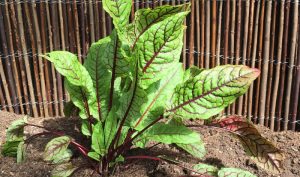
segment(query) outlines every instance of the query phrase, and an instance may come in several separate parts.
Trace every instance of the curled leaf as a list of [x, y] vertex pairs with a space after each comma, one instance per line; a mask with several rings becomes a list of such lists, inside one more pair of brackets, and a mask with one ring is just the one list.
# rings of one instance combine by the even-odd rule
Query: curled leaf
[[17, 163], [19, 163], [23, 162], [25, 158], [25, 154], [24, 141], [23, 141], [18, 144], [17, 153]]
[[24, 118], [13, 121], [6, 131], [6, 141], [23, 141], [24, 139], [24, 126], [26, 125], [27, 121], [27, 116], [24, 117]]
[[238, 138], [241, 142], [247, 154], [251, 156], [251, 158], [255, 161], [257, 165], [271, 172], [275, 173], [279, 173], [282, 171], [283, 167], [284, 154], [277, 148], [273, 144], [263, 137], [261, 135], [252, 123], [249, 122], [244, 118], [240, 116], [230, 116], [223, 119], [214, 122], [213, 125], [216, 125], [229, 131], [234, 133]]
[[48, 142], [44, 151], [43, 157], [45, 161], [52, 161], [62, 154], [62, 153], [66, 151], [68, 146], [71, 141], [71, 139], [67, 136], [63, 136], [52, 139], [50, 142]]

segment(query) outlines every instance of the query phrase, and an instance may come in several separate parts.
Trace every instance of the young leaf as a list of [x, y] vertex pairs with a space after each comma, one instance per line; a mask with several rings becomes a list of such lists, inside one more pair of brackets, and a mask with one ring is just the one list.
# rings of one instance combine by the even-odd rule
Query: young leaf
[[44, 151], [43, 158], [46, 161], [52, 161], [58, 157], [56, 156], [60, 156], [64, 151], [66, 151], [68, 146], [71, 141], [70, 137], [66, 136], [63, 136], [52, 139], [50, 142], [47, 143], [47, 144]]
[[240, 116], [230, 116], [220, 120], [215, 121], [213, 125], [218, 126], [227, 130], [234, 133], [238, 138], [241, 142], [247, 154], [251, 156], [251, 157], [256, 163], [259, 166], [274, 173], [279, 173], [282, 171], [283, 167], [284, 154], [278, 149], [270, 142], [260, 135], [260, 134], [253, 124], [249, 122], [244, 118]]
[[188, 144], [199, 142], [200, 137], [199, 134], [191, 130], [184, 126], [177, 126], [168, 124], [160, 123], [155, 123], [149, 131], [145, 132], [142, 138], [153, 140], [157, 142], [161, 142], [167, 144], [175, 143]]
[[182, 41], [184, 28], [182, 24], [188, 12], [182, 12], [169, 17], [160, 22], [153, 25], [148, 29], [147, 29], [143, 35], [141, 35], [136, 44], [137, 47], [135, 47], [134, 52], [139, 62], [139, 70], [138, 70], [142, 83], [141, 87], [146, 88], [154, 82], [159, 80], [166, 75], [165, 71], [168, 71], [173, 64], [179, 61], [183, 43]]
[[205, 156], [206, 152], [204, 145], [204, 144], [201, 139], [201, 138], [197, 141], [199, 142], [188, 144], [176, 143], [176, 145], [187, 152], [195, 157], [199, 158], [203, 158]]
[[131, 7], [132, 3], [131, 0], [103, 0], [103, 8], [113, 19], [113, 23], [116, 28], [116, 29], [121, 30], [129, 23], [129, 16], [131, 12]]
[[74, 166], [70, 163], [63, 163], [65, 164], [61, 164], [55, 167], [51, 172], [51, 176], [54, 177], [67, 177], [71, 175], [78, 167], [72, 167]]
[[206, 164], [201, 163], [201, 164], [194, 165], [193, 169], [202, 174], [214, 176], [216, 177], [218, 173], [218, 168], [214, 166]]
[[23, 162], [25, 158], [25, 154], [24, 141], [23, 141], [19, 143], [17, 150], [17, 163], [19, 163]]
[[92, 151], [88, 153], [88, 156], [97, 161], [101, 160], [100, 159], [100, 157], [99, 153]]
[[189, 9], [189, 5], [185, 4], [184, 5], [172, 6], [167, 6], [169, 5], [163, 6], [159, 6], [152, 10], [153, 9], [141, 9], [135, 12], [135, 19], [133, 24], [127, 27], [127, 34], [125, 39], [128, 41], [130, 46], [135, 47], [133, 46], [142, 34], [153, 25], [169, 17], [171, 17], [181, 12], [188, 11]]
[[105, 143], [103, 127], [101, 122], [100, 121], [93, 127], [92, 140], [92, 149], [97, 153], [102, 156], [104, 155], [105, 151]]
[[81, 127], [81, 131], [83, 135], [87, 136], [91, 136], [92, 134], [90, 131], [90, 126], [89, 128], [90, 124], [88, 120], [82, 120], [81, 123], [82, 123]]
[[247, 171], [241, 169], [235, 168], [221, 168], [218, 172], [218, 177], [241, 177], [239, 176], [248, 177], [255, 177], [257, 176]]
[[6, 141], [23, 141], [24, 139], [24, 126], [26, 125], [27, 121], [27, 116], [26, 116], [21, 119], [20, 119], [13, 121], [6, 131]]
[[66, 149], [66, 150], [62, 152], [53, 159], [52, 164], [59, 164], [69, 162], [71, 157], [72, 157], [73, 154], [71, 150], [70, 149]]
[[2, 147], [1, 152], [4, 156], [17, 157], [18, 149], [19, 144], [23, 142], [24, 141], [6, 141], [4, 145]]
[[90, 114], [95, 118], [99, 118], [96, 102], [96, 96], [92, 80], [86, 68], [82, 66], [79, 62], [77, 58], [74, 54], [64, 51], [55, 51], [48, 53], [48, 56], [43, 56], [48, 60], [53, 63], [57, 71], [61, 74], [66, 77], [65, 84], [66, 87], [74, 104], [80, 109], [82, 118], [86, 118], [90, 116], [86, 112], [88, 108]]
[[172, 98], [172, 105], [168, 112], [173, 112], [178, 116], [187, 119], [194, 119], [198, 118], [203, 119], [207, 119], [217, 114], [230, 104], [233, 103], [236, 98], [245, 93], [252, 82], [260, 74], [259, 70], [240, 65], [235, 66], [231, 65], [226, 65], [222, 66], [218, 66], [212, 69], [204, 70], [194, 77], [189, 79], [183, 83], [176, 87], [175, 92]]

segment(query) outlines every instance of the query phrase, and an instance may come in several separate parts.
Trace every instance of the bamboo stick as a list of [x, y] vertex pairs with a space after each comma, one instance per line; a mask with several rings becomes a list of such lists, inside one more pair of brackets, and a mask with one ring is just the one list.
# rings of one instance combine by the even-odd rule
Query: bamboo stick
[[286, 1], [285, 11], [286, 9], [285, 18], [285, 27], [284, 32], [285, 30], [284, 37], [283, 50], [282, 57], [282, 61], [283, 65], [281, 65], [280, 78], [280, 82], [279, 84], [280, 88], [278, 100], [278, 111], [277, 118], [278, 116], [277, 123], [277, 127], [276, 131], [280, 131], [281, 127], [282, 108], [284, 91], [285, 82], [286, 66], [287, 51], [288, 45], [288, 40], [290, 39], [288, 35], [289, 28], [289, 24], [290, 6], [290, 1]]
[[[40, 7], [40, 13], [41, 31], [41, 38], [42, 48], [42, 52], [44, 55], [47, 51], [46, 38], [46, 33], [45, 28], [46, 30], [45, 16], [46, 18], [45, 11], [45, 3], [41, 2]], [[45, 84], [47, 92], [47, 101], [50, 102], [52, 101], [52, 88], [55, 88], [54, 84], [52, 87], [51, 85], [49, 73], [49, 64], [47, 60], [42, 60], [42, 62], [44, 65], [44, 66]], [[49, 115], [51, 118], [53, 115], [53, 105], [51, 104], [46, 104], [48, 105]]]
[[[81, 51], [80, 38], [79, 25], [78, 16], [78, 12], [76, 2], [76, 0], [74, 0], [73, 7], [74, 11], [73, 9], [74, 15], [73, 13], [75, 24], [75, 30], [76, 38], [77, 54], [80, 62], [83, 63], [83, 60], [81, 54], [82, 56]], [[85, 47], [82, 48], [84, 48], [83, 52], [84, 51], [83, 55], [86, 56], [86, 52]], [[71, 26], [70, 27], [73, 25], [71, 24], [70, 24]], [[74, 34], [74, 33], [75, 32], [71, 33]], [[74, 38], [73, 35], [72, 38]]]
[[[69, 49], [70, 51], [75, 53], [76, 49], [75, 48], [76, 44], [75, 40], [74, 29], [76, 30], [78, 27], [78, 23], [77, 25], [74, 21], [75, 15], [76, 14], [72, 14], [72, 7], [70, 1], [71, 0], [66, 0], [67, 18], [67, 25], [66, 25], [69, 30], [68, 33], [69, 45], [70, 43]], [[75, 13], [76, 3], [73, 3], [74, 7], [73, 5], [73, 12]], [[81, 62], [81, 56], [77, 54], [80, 62]], [[75, 28], [74, 26], [75, 23]]]
[[[231, 25], [230, 34], [231, 32], [230, 39], [230, 48], [231, 58], [231, 62], [229, 63], [233, 64], [234, 62], [235, 50], [234, 52], [235, 46], [235, 23], [236, 19], [235, 21], [236, 15], [236, 1], [232, 1], [232, 8], [231, 21]], [[227, 114], [229, 115], [231, 114], [235, 114], [235, 103], [232, 103], [234, 104], [228, 106], [227, 110]]]
[[220, 50], [221, 42], [221, 35], [222, 19], [222, 13], [223, 1], [220, 1], [219, 8], [218, 24], [218, 28], [217, 41], [216, 58], [216, 65], [220, 65], [220, 56], [221, 48]]
[[[45, 78], [43, 70], [44, 70], [43, 62], [41, 57], [39, 56], [38, 55], [39, 75], [40, 75], [41, 87], [42, 94], [43, 108], [45, 112], [45, 114], [44, 112], [45, 117], [49, 117], [49, 112], [47, 104], [45, 104], [47, 101], [46, 89], [45, 82]], [[36, 4], [31, 3], [33, 4], [30, 6], [32, 7], [32, 11], [34, 27], [34, 32], [36, 36], [37, 46], [37, 50], [38, 54], [40, 54], [42, 53], [41, 44], [41, 39], [40, 32], [37, 15], [36, 10]]]
[[298, 1], [294, 1], [293, 8], [293, 26], [292, 31], [291, 44], [290, 57], [289, 66], [287, 74], [288, 74], [287, 77], [286, 94], [285, 101], [284, 106], [285, 104], [284, 111], [284, 129], [285, 131], [288, 130], [289, 115], [290, 107], [291, 88], [292, 87], [293, 73], [296, 49], [296, 42], [298, 29]]
[[225, 21], [224, 36], [224, 64], [227, 64], [228, 62], [228, 45], [229, 29], [230, 13], [230, 1], [226, 1], [226, 10], [225, 15], [226, 13], [225, 17]]
[[[273, 63], [271, 63], [269, 67], [269, 71], [268, 78], [269, 76], [267, 87], [266, 106], [265, 116], [266, 118], [265, 122], [265, 126], [269, 127], [270, 117], [270, 110], [271, 94], [272, 90], [273, 72]], [[271, 35], [271, 47], [270, 56], [270, 60], [274, 61], [274, 57], [275, 41], [276, 24], [277, 8], [277, 1], [274, 1], [273, 10], [272, 21], [272, 25], [271, 30], [272, 28]]]
[[11, 23], [10, 20], [9, 9], [8, 4], [6, 0], [4, 0], [5, 6], [4, 15], [5, 13], [5, 20], [4, 20], [6, 25], [6, 29], [7, 29], [9, 35], [8, 40], [8, 44], [11, 55], [12, 65], [12, 70], [13, 72], [16, 89], [17, 94], [18, 98], [18, 102], [21, 112], [19, 113], [23, 114], [25, 113], [24, 110], [23, 106], [21, 106], [22, 104], [22, 96], [20, 84], [19, 71], [17, 67], [17, 65], [15, 55], [12, 55], [15, 53], [14, 50], [13, 40]]
[[216, 50], [216, 35], [217, 31], [216, 30], [217, 14], [216, 0], [212, 0], [212, 22], [211, 20], [212, 25], [212, 29], [211, 33], [212, 31], [211, 42], [211, 66], [213, 67], [215, 66]]
[[4, 96], [2, 90], [3, 90], [0, 86], [0, 103], [1, 103], [0, 107], [0, 111], [7, 111], [7, 107], [5, 107], [6, 104]]
[[205, 45], [205, 53], [204, 51], [205, 57], [205, 67], [207, 70], [210, 66], [210, 32], [211, 34], [210, 29], [210, 1], [206, 1], [206, 23], [205, 21], [206, 26], [206, 30]]
[[35, 82], [36, 94], [38, 102], [39, 112], [40, 110], [40, 116], [44, 116], [44, 108], [42, 103], [43, 101], [41, 93], [42, 93], [41, 90], [40, 80], [39, 76], [38, 65], [36, 50], [36, 44], [33, 31], [32, 22], [28, 5], [28, 3], [24, 3], [25, 14], [27, 21], [27, 27], [29, 35], [31, 46], [32, 53], [32, 57], [33, 63], [32, 62], [34, 73], [34, 77], [33, 82]]
[[[294, 101], [293, 99], [292, 108], [292, 115], [291, 113], [292, 121], [292, 126], [291, 128], [294, 132], [296, 128], [297, 114], [297, 110], [299, 102], [300, 83], [300, 38], [299, 33], [300, 29], [298, 26], [298, 48], [297, 57], [298, 57], [296, 65], [295, 78], [295, 83], [293, 95]], [[300, 25], [300, 21], [298, 17], [299, 23]]]
[[[264, 27], [265, 5], [265, 0], [262, 1], [261, 9], [260, 26], [259, 38], [258, 55], [258, 65], [257, 67], [260, 71], [261, 69], [262, 59], [263, 43]], [[256, 90], [255, 96], [256, 94], [255, 103], [255, 110], [254, 114], [255, 118], [255, 123], [257, 123], [257, 118], [259, 119], [263, 119], [260, 117], [258, 117], [259, 106], [260, 92], [261, 77], [260, 75], [257, 79]]]
[[[84, 13], [85, 8], [85, 4], [83, 2], [80, 7], [80, 31], [81, 39], [82, 55], [84, 55], [85, 56], [87, 52], [86, 47], [86, 36], [85, 29], [86, 31], [85, 22], [85, 11]], [[104, 10], [102, 8], [102, 15], [103, 15], [102, 18], [102, 20], [105, 20], [105, 16]], [[105, 32], [105, 37], [106, 35], [106, 26], [103, 26], [102, 28]], [[74, 9], [75, 11], [76, 1], [77, 0], [72, 0], [74, 1]], [[83, 62], [80, 57], [80, 62], [83, 63]], [[105, 24], [105, 21], [104, 22]], [[79, 31], [78, 32], [79, 34]], [[77, 35], [77, 32], [76, 33]]]
[[[12, 22], [12, 30], [15, 37], [15, 43], [17, 47], [17, 53], [19, 61], [20, 62], [18, 62], [21, 73], [21, 80], [23, 91], [23, 95], [25, 103], [29, 103], [28, 88], [27, 88], [28, 86], [26, 76], [26, 72], [24, 68], [24, 61], [21, 56], [21, 45], [20, 38], [18, 32], [17, 18], [16, 17], [14, 5], [12, 2], [9, 7], [11, 20]], [[25, 104], [26, 110], [26, 114], [30, 115], [31, 113], [31, 109], [29, 104]]]
[[[278, 89], [280, 77], [280, 73], [282, 53], [282, 45], [284, 28], [285, 12], [284, 7], [285, 9], [285, 2], [284, 0], [280, 2], [279, 28], [278, 38], [277, 55], [277, 64], [275, 70], [275, 74], [274, 78], [275, 78], [273, 87], [272, 100], [270, 115], [270, 128], [273, 132], [274, 129], [275, 121], [275, 112], [277, 100], [278, 93]], [[281, 94], [280, 96], [282, 96]]]
[[[24, 55], [24, 59], [25, 65], [26, 74], [28, 82], [28, 86], [30, 95], [30, 99], [32, 104], [33, 115], [34, 117], [38, 117], [39, 116], [38, 113], [35, 101], [35, 96], [33, 88], [33, 83], [30, 68], [29, 59], [27, 55]], [[17, 15], [19, 31], [20, 35], [22, 51], [23, 53], [27, 53], [27, 48], [25, 40], [24, 28], [23, 24], [22, 11], [20, 1], [21, 0], [17, 0]]]
[[[253, 68], [255, 67], [256, 53], [257, 49], [258, 33], [258, 28], [260, 13], [260, 1], [258, 1], [255, 20], [254, 32], [253, 41], [252, 55], [251, 62], [251, 68]], [[248, 119], [251, 119], [252, 115], [252, 110], [253, 106], [252, 104], [254, 88], [253, 84], [251, 84], [249, 90], [248, 110]], [[254, 121], [256, 121], [256, 117], [254, 117]]]
[[[51, 6], [51, 19], [53, 34], [53, 42], [55, 51], [60, 49], [60, 45], [59, 30], [59, 26], [57, 14], [58, 14], [57, 12], [58, 8], [56, 3], [52, 3]], [[55, 70], [57, 79], [58, 100], [59, 102], [56, 103], [59, 105], [59, 115], [63, 115], [63, 105], [60, 101], [64, 100], [63, 93], [63, 88], [62, 79], [61, 75], [57, 72]]]
[[[73, 27], [71, 28], [68, 27], [68, 23], [69, 19], [67, 6], [71, 6], [71, 3], [65, 3], [67, 4], [62, 4], [62, 16], [65, 17], [65, 21], [64, 19], [62, 25], [64, 26], [64, 30], [61, 31], [64, 33], [63, 38], [64, 36], [64, 41], [66, 50], [70, 51], [70, 49], [69, 34], [72, 29], [73, 31]], [[70, 95], [66, 94], [65, 94], [68, 100], [68, 96]], [[72, 51], [70, 52], [74, 53], [74, 51]], [[66, 89], [65, 88], [65, 93], [66, 93]], [[71, 44], [73, 44], [72, 42]]]
[[259, 118], [260, 116], [259, 123], [260, 125], [264, 125], [265, 114], [266, 98], [266, 92], [268, 77], [269, 62], [270, 50], [270, 43], [271, 19], [272, 5], [272, 1], [267, 1], [266, 18], [265, 25], [264, 44], [264, 49], [263, 56], [264, 60], [262, 68], [261, 80], [261, 84], [260, 95], [261, 93], [260, 101]]
[[[10, 93], [8, 88], [8, 84], [7, 83], [6, 78], [3, 67], [2, 59], [0, 59], [0, 75], [2, 83], [4, 90], [4, 92], [6, 99], [5, 99], [8, 105], [6, 106], [8, 106], [8, 110], [11, 112], [14, 112], [12, 105], [13, 105], [10, 97]], [[4, 103], [3, 107], [4, 106], [6, 105], [4, 100], [3, 105]]]
[[205, 39], [205, 1], [203, 0], [201, 2], [201, 45], [200, 56], [200, 60], [198, 64], [201, 68], [204, 68], [204, 55]]
[[[11, 62], [9, 58], [5, 58], [4, 60], [6, 67], [6, 71], [7, 75], [6, 77], [5, 75], [2, 60], [0, 64], [1, 66], [0, 71], [1, 69], [1, 76], [4, 82], [3, 81], [4, 90], [5, 88], [5, 93], [8, 104], [11, 104], [16, 105], [17, 101], [16, 97], [16, 93], [14, 85], [14, 79], [11, 66]], [[4, 56], [8, 56], [8, 51], [6, 38], [5, 33], [5, 28], [3, 20], [4, 19], [3, 15], [2, 8], [0, 8], [0, 36], [2, 47], [2, 49]], [[15, 112], [14, 111], [13, 107], [9, 107], [9, 111], [11, 112]], [[19, 108], [17, 107], [15, 107], [15, 111], [18, 112], [19, 112]], [[6, 78], [7, 76], [7, 81], [6, 82]]]
[[[54, 112], [53, 116], [55, 115], [56, 117], [59, 116], [58, 92], [58, 90], [56, 74], [53, 64], [50, 63], [51, 67], [52, 78], [53, 96], [53, 100], [55, 104], [54, 105]], [[45, 4], [46, 8], [47, 26], [48, 30], [49, 42], [49, 50], [52, 51], [54, 50], [53, 41], [52, 25], [51, 22], [49, 6], [48, 2], [46, 0]]]
[[[100, 39], [100, 31], [99, 26], [100, 28], [99, 24], [100, 26], [99, 19], [99, 2], [98, 0], [94, 0], [93, 3], [95, 4], [94, 6], [94, 10], [95, 14], [94, 12], [95, 16], [94, 14], [95, 20], [95, 36], [96, 40], [95, 38], [96, 41]], [[132, 4], [132, 7], [131, 18], [134, 18], [134, 7]], [[131, 19], [132, 21], [134, 20], [132, 19]], [[77, 18], [78, 20], [78, 17]]]
[[[201, 45], [200, 41], [201, 37], [200, 39], [200, 3], [199, 5], [200, 1], [198, 0], [195, 1], [196, 11], [196, 27], [197, 43], [197, 65], [199, 68], [200, 60], [200, 55], [202, 54], [199, 54], [200, 50], [200, 43]], [[175, 4], [175, 1], [174, 2]]]
[[191, 5], [191, 15], [190, 24], [191, 24], [190, 28], [190, 32], [189, 47], [190, 51], [189, 49], [189, 64], [188, 62], [189, 66], [195, 65], [194, 64], [194, 29], [195, 23], [194, 25], [195, 19], [194, 21], [195, 15], [195, 1], [193, 0], [190, 1]]
[[[246, 1], [245, 8], [245, 18], [244, 25], [243, 42], [242, 59], [242, 64], [245, 65], [246, 65], [247, 55], [248, 40], [249, 20], [250, 1]], [[241, 115], [246, 115], [246, 109], [243, 110], [243, 103], [244, 103], [246, 106], [247, 102], [243, 102], [243, 101], [244, 96], [240, 96], [242, 97], [239, 97], [238, 106], [238, 114]], [[245, 95], [245, 100], [247, 100], [246, 96]]]
[[90, 26], [90, 33], [91, 43], [94, 43], [95, 41], [95, 29], [94, 20], [94, 16], [93, 7], [92, 0], [87, 1], [89, 2], [89, 14], [90, 20], [89, 18]]

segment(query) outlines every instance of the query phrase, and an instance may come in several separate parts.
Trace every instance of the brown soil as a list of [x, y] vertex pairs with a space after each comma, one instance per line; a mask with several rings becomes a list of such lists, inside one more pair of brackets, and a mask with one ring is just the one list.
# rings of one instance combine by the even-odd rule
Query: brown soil
[[[137, 149], [129, 153], [136, 155], [166, 155], [175, 159], [185, 162], [184, 165], [202, 162], [218, 166], [235, 167], [245, 169], [261, 177], [275, 176], [288, 177], [296, 177], [300, 176], [300, 133], [288, 131], [284, 132], [272, 132], [268, 129], [264, 127], [257, 127], [262, 134], [285, 153], [286, 159], [284, 162], [285, 170], [281, 175], [271, 175], [259, 168], [247, 157], [238, 141], [226, 132], [213, 129], [202, 128], [197, 130], [202, 133], [204, 141], [206, 144], [207, 154], [203, 160], [196, 159], [179, 150], [172, 146], [159, 145], [145, 151]], [[32, 142], [27, 149], [27, 159], [22, 164], [16, 164], [14, 158], [0, 156], [0, 177], [42, 177], [49, 176], [53, 166], [42, 161], [42, 153], [45, 145], [50, 137], [41, 137]], [[145, 177], [150, 176], [154, 177], [173, 176], [188, 176], [189, 171], [170, 163], [145, 160], [131, 160], [119, 166], [115, 169], [115, 176], [121, 177]], [[43, 125], [47, 127], [53, 127], [57, 129], [65, 129], [68, 134], [79, 140], [81, 139], [78, 127], [78, 122], [76, 118], [31, 118], [29, 121], [33, 123]], [[22, 116], [0, 111], [0, 147], [5, 138], [5, 130], [11, 121], [18, 119]], [[91, 176], [92, 170], [83, 170], [74, 175], [78, 177]], [[78, 156], [75, 152], [75, 156], [72, 160], [73, 164], [79, 164], [84, 163], [83, 159]], [[36, 128], [25, 128], [27, 135], [41, 131]]]

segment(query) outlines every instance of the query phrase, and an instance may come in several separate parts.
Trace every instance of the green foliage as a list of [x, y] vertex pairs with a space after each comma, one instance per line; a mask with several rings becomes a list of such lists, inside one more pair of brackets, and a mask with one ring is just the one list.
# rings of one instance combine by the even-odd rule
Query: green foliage
[[[46, 129], [46, 134], [53, 134], [59, 137], [51, 140], [45, 147], [44, 160], [54, 164], [59, 164], [52, 172], [53, 176], [63, 177], [71, 175], [77, 168], [68, 163], [73, 153], [68, 149], [69, 145], [75, 146], [77, 150], [89, 159], [94, 170], [104, 175], [109, 173], [109, 168], [125, 160], [124, 153], [134, 147], [146, 147], [149, 141], [175, 145], [196, 157], [201, 158], [205, 155], [204, 144], [199, 133], [187, 127], [184, 123], [183, 119], [211, 119], [241, 95], [245, 93], [252, 82], [261, 73], [256, 69], [243, 66], [225, 65], [210, 69], [201, 69], [194, 66], [184, 71], [182, 65], [179, 61], [183, 45], [183, 35], [186, 28], [183, 23], [190, 10], [190, 4], [175, 6], [163, 6], [152, 9], [141, 9], [135, 12], [135, 20], [131, 24], [128, 19], [131, 12], [131, 0], [103, 0], [103, 8], [112, 17], [115, 28], [110, 35], [92, 44], [82, 65], [75, 55], [65, 51], [53, 51], [43, 56], [52, 63], [57, 71], [65, 77], [65, 86], [70, 95], [71, 102], [66, 105], [65, 115], [72, 115], [78, 108], [81, 121], [81, 132], [92, 142], [87, 148], [64, 134]], [[26, 120], [20, 120], [13, 123], [7, 132], [7, 140], [1, 152], [6, 155], [18, 156], [18, 161], [22, 161], [24, 157], [24, 138], [23, 129], [26, 124]], [[209, 174], [217, 174], [212, 167], [208, 169]], [[221, 169], [219, 173], [226, 171]]]

